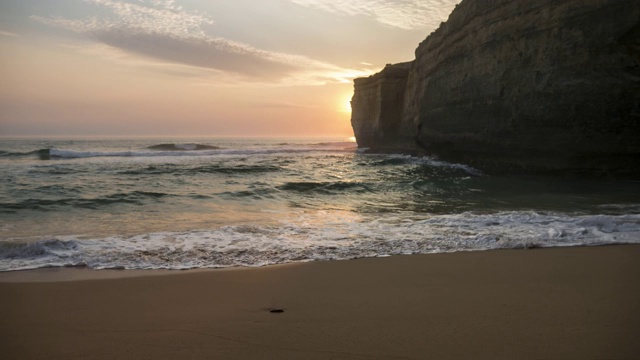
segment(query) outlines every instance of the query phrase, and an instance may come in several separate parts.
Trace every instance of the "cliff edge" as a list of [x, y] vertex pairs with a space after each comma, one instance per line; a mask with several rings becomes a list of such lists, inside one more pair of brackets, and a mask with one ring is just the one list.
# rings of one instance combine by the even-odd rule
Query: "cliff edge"
[[640, 177], [640, 7], [637, 0], [533, 0], [513, 1], [491, 0], [463, 0], [444, 23], [417, 47], [415, 61], [388, 66], [379, 73], [367, 78], [356, 79], [352, 107], [352, 125], [359, 146], [373, 150], [433, 154], [445, 160], [467, 163], [489, 172], [562, 173]]

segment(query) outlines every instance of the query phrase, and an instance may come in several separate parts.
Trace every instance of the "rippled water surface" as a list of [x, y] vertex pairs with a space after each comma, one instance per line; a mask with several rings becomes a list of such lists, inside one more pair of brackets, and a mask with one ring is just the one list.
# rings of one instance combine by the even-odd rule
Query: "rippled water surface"
[[640, 242], [640, 186], [639, 182], [529, 177], [494, 177], [460, 164], [396, 155], [371, 155], [358, 152], [354, 143], [343, 139], [210, 139], [48, 140], [7, 139], [0, 141], [0, 271], [49, 266], [88, 266], [94, 268], [185, 268], [247, 265], [252, 266], [295, 261], [514, 247], [579, 245]]

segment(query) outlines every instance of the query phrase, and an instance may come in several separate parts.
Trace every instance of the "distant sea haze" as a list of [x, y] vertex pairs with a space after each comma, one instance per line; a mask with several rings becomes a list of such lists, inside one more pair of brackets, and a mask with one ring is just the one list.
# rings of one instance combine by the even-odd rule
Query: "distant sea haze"
[[364, 154], [348, 138], [233, 139], [227, 138], [181, 139], [135, 139], [86, 140], [0, 139], [0, 271], [67, 266], [79, 266], [97, 269], [174, 269], [252, 266], [315, 260], [337, 260], [407, 254], [489, 250], [493, 249], [640, 243], [640, 193], [637, 182], [490, 176], [468, 166], [440, 161], [435, 158]]

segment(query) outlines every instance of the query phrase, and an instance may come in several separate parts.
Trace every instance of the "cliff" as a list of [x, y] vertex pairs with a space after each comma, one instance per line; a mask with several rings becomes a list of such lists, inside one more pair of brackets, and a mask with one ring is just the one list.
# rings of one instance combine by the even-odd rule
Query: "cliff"
[[640, 175], [640, 7], [637, 0], [540, 0], [507, 1], [497, 0], [463, 0], [441, 26], [421, 43], [412, 62], [388, 66], [378, 74], [355, 81], [355, 90], [352, 102], [352, 126], [359, 146], [378, 151], [396, 151], [434, 154], [446, 160], [468, 163], [491, 172], [576, 173], [598, 175]]
[[365, 79], [355, 79], [355, 86], [356, 90], [352, 99], [352, 123], [359, 147], [382, 149], [382, 147], [389, 149], [394, 148], [401, 150], [407, 146], [401, 134], [405, 95], [408, 74], [411, 63], [402, 63], [393, 65], [388, 65], [379, 73]]

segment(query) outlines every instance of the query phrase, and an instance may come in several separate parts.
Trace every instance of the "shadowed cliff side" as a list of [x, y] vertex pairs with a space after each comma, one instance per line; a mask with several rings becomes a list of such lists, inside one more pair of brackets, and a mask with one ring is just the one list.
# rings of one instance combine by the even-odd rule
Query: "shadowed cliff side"
[[368, 78], [356, 79], [352, 108], [352, 123], [359, 146], [376, 151], [395, 151], [433, 154], [445, 160], [463, 162], [490, 172], [561, 173], [640, 177], [640, 7], [637, 0], [528, 0], [511, 2], [494, 0], [464, 0], [441, 26], [418, 46], [414, 62], [387, 66], [383, 71]]

